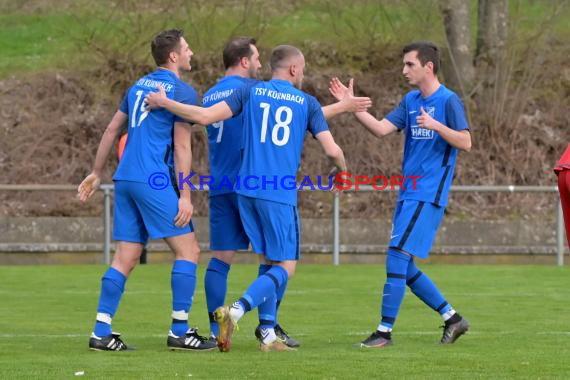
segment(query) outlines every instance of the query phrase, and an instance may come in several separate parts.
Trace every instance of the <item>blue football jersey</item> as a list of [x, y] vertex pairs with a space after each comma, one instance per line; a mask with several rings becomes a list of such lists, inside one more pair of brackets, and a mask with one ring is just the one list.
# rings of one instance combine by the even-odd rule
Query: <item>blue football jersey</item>
[[296, 88], [289, 81], [279, 80], [273, 80], [244, 86], [225, 100], [235, 116], [243, 111], [244, 122], [243, 139], [243, 157], [238, 177], [236, 181], [236, 192], [241, 195], [297, 206], [296, 174], [300, 163], [304, 140], [307, 130], [314, 136], [323, 131], [328, 131], [328, 127], [320, 105], [316, 99]]
[[[457, 154], [457, 149], [448, 143], [434, 131], [419, 127], [416, 122], [416, 117], [421, 114], [421, 107], [436, 120], [450, 128], [458, 131], [465, 130], [469, 128], [465, 115], [463, 105], [459, 97], [452, 91], [441, 85], [429, 98], [424, 98], [419, 90], [413, 90], [406, 94], [401, 102], [386, 118], [399, 129], [404, 130], [405, 134], [405, 143], [402, 170], [403, 174], [406, 178], [405, 189], [401, 189], [399, 193], [399, 200], [410, 199], [429, 202], [442, 206], [447, 205], [449, 188], [452, 182]], [[414, 191], [412, 180], [407, 176], [422, 176], [416, 180], [417, 186]]]
[[[209, 196], [214, 196], [234, 192], [233, 184], [235, 184], [241, 162], [241, 151], [243, 124], [243, 114], [241, 113], [229, 119], [212, 124], [207, 126], [208, 139], [210, 174], [213, 178], [210, 188]], [[217, 84], [208, 90], [203, 96], [202, 105], [205, 107], [209, 107], [226, 99], [234, 92], [238, 89], [248, 84], [258, 83], [257, 80], [235, 76], [227, 76], [220, 79]]]
[[121, 159], [112, 180], [123, 180], [147, 183], [151, 175], [156, 172], [164, 173], [170, 176], [172, 183], [176, 184], [175, 179], [173, 153], [173, 130], [175, 122], [187, 122], [164, 109], [157, 109], [150, 112], [146, 111], [144, 101], [146, 94], [151, 91], [155, 91], [159, 85], [163, 87], [168, 97], [179, 102], [192, 105], [198, 105], [198, 100], [196, 92], [192, 87], [181, 80], [171, 71], [159, 68], [153, 72], [139, 79], [127, 92], [120, 106], [120, 110], [128, 115], [128, 139]]

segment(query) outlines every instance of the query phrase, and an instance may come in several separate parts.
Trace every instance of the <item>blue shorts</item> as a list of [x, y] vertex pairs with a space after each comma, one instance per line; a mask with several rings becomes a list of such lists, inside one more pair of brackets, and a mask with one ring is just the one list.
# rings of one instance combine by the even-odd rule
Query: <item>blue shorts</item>
[[445, 208], [436, 205], [429, 202], [410, 200], [404, 200], [398, 202], [394, 215], [390, 242], [388, 246], [404, 252], [419, 258], [424, 259], [428, 257], [439, 226], [443, 218]]
[[160, 239], [194, 232], [192, 222], [187, 226], [183, 228], [174, 226], [174, 219], [178, 212], [178, 196], [173, 187], [169, 186], [162, 190], [153, 189], [146, 183], [127, 181], [115, 181], [114, 204], [113, 239], [117, 241], [125, 241], [145, 244], [148, 239]]
[[209, 217], [210, 223], [210, 249], [219, 251], [224, 250], [246, 250], [249, 246], [249, 240], [241, 220], [239, 210], [237, 197], [237, 193], [226, 193], [228, 194], [217, 195], [209, 198], [209, 207], [210, 213]]
[[281, 203], [238, 195], [238, 201], [241, 218], [246, 232], [252, 245], [253, 251], [259, 254], [263, 253], [268, 260], [277, 261], [298, 260], [300, 255], [300, 225], [297, 207]]

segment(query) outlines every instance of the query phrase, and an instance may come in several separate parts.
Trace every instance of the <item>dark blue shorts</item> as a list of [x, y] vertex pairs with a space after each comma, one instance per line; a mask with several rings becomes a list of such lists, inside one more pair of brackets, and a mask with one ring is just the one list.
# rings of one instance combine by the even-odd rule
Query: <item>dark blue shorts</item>
[[246, 232], [252, 245], [253, 251], [257, 253], [263, 253], [267, 259], [274, 261], [279, 261], [298, 260], [300, 255], [300, 222], [297, 207], [290, 205], [261, 199], [238, 195], [238, 201], [241, 218]]
[[419, 258], [424, 259], [428, 257], [439, 226], [443, 218], [445, 208], [428, 202], [412, 200], [404, 200], [398, 202], [394, 215], [390, 242], [389, 247], [402, 251]]
[[145, 244], [148, 239], [160, 239], [194, 232], [192, 222], [187, 226], [182, 228], [174, 226], [174, 220], [178, 212], [178, 196], [173, 187], [169, 186], [161, 190], [153, 189], [146, 183], [127, 181], [115, 181], [114, 203], [113, 239], [117, 241], [125, 241]]
[[226, 193], [228, 194], [217, 195], [209, 198], [210, 240], [210, 249], [219, 251], [224, 250], [246, 250], [249, 246], [249, 240], [240, 217], [237, 194], [233, 193]]

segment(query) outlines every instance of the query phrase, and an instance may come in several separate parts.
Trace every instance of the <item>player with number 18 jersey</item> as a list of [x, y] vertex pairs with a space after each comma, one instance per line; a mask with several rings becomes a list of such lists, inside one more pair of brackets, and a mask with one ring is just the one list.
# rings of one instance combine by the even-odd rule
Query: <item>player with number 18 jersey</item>
[[[300, 162], [306, 131], [315, 136], [322, 131], [328, 131], [328, 126], [318, 101], [313, 97], [296, 88], [289, 81], [274, 79], [267, 82], [260, 82], [254, 85], [244, 86], [225, 101], [235, 115], [243, 110], [245, 128], [243, 134], [243, 159], [239, 173], [239, 181], [236, 185], [236, 191], [239, 195], [240, 211], [243, 222], [255, 252], [264, 253], [268, 259], [278, 261], [299, 259], [300, 226], [297, 205], [296, 175]], [[267, 209], [267, 215], [263, 216], [254, 210], [254, 205]], [[272, 236], [262, 236], [259, 231], [274, 231]]]

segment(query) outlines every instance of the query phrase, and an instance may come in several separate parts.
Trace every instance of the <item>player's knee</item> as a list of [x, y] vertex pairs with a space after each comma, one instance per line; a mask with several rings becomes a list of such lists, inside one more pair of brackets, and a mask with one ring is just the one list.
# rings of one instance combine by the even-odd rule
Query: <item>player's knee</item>
[[296, 269], [294, 266], [293, 268], [291, 268], [287, 270], [288, 274], [288, 278], [290, 279], [295, 275]]
[[125, 255], [120, 255], [116, 254], [112, 262], [111, 266], [116, 269], [123, 274], [128, 277], [137, 264], [139, 260], [139, 256], [133, 256], [129, 257]]
[[279, 265], [284, 269], [285, 269], [288, 275], [289, 280], [290, 279], [295, 275], [296, 269], [296, 262], [281, 262]]
[[235, 254], [235, 251], [213, 251], [212, 253], [213, 257], [229, 265], [231, 265]]
[[183, 260], [190, 261], [196, 263], [198, 262], [201, 251], [198, 245], [187, 247], [186, 247], [176, 251], [175, 256], [177, 260]]

